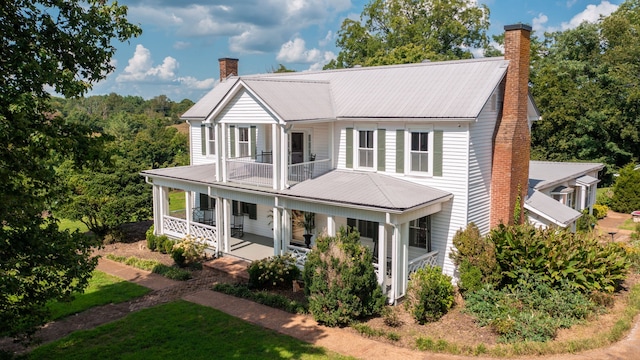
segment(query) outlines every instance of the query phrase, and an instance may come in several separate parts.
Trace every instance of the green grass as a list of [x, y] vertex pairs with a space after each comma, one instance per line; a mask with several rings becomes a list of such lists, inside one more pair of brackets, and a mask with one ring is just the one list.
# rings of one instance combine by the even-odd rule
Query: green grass
[[51, 302], [47, 305], [51, 311], [53, 320], [68, 316], [88, 309], [97, 306], [113, 303], [121, 303], [144, 295], [151, 290], [136, 284], [131, 283], [111, 275], [106, 274], [100, 271], [94, 271], [88, 286], [82, 294], [76, 293], [73, 300], [69, 302]]
[[59, 219], [59, 229], [62, 230], [69, 230], [72, 232], [76, 230], [78, 230], [82, 233], [84, 233], [88, 231], [88, 229], [86, 225], [80, 221], [76, 220], [63, 219]]
[[636, 225], [639, 223], [634, 222], [632, 218], [624, 221], [625, 222], [618, 227], [619, 229], [628, 230], [634, 231], [636, 229]]
[[117, 256], [113, 254], [107, 254], [107, 258], [114, 261], [143, 270], [150, 271], [173, 280], [184, 281], [191, 279], [191, 272], [185, 269], [183, 269], [166, 265], [156, 260], [148, 259], [142, 259], [132, 256], [131, 257]]
[[171, 191], [169, 194], [169, 208], [170, 212], [180, 211], [181, 210], [185, 210], [185, 192], [183, 191]]
[[137, 312], [123, 319], [86, 331], [79, 331], [57, 341], [37, 348], [31, 354], [30, 359], [105, 359], [109, 358], [130, 359], [305, 359], [350, 359], [321, 348], [252, 324], [223, 313], [217, 310], [180, 300]]

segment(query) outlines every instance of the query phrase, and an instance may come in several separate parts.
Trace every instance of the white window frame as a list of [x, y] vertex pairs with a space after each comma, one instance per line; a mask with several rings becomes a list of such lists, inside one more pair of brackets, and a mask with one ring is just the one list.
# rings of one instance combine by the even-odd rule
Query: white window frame
[[[354, 129], [354, 144], [357, 146], [354, 146], [354, 168], [361, 170], [375, 171], [377, 162], [377, 132], [375, 128], [363, 127], [365, 128], [360, 128]], [[360, 148], [360, 132], [372, 132], [372, 148]], [[361, 166], [360, 159], [360, 151], [362, 150], [371, 151], [372, 155], [372, 162], [371, 166]]]
[[[251, 131], [249, 127], [236, 127], [236, 157], [251, 157]], [[246, 131], [246, 140], [242, 140], [241, 135], [243, 131]], [[246, 155], [242, 151], [243, 145], [246, 145]]]
[[[425, 126], [423, 127], [410, 128], [405, 130], [405, 173], [408, 174], [420, 176], [433, 176], [434, 156], [434, 130], [433, 126]], [[412, 133], [428, 133], [428, 148], [427, 152], [428, 160], [428, 171], [414, 171], [412, 168]]]
[[216, 130], [215, 126], [207, 126], [206, 129], [207, 135], [206, 139], [207, 143], [206, 147], [207, 151], [206, 155], [209, 156], [215, 156], [216, 154]]

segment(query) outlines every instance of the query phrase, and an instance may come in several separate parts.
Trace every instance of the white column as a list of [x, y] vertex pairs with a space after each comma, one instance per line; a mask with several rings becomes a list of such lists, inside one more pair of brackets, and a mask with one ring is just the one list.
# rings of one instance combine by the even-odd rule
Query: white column
[[[273, 189], [279, 189], [280, 183], [280, 169], [281, 163], [279, 154], [280, 144], [280, 140], [279, 142], [281, 132], [277, 124], [272, 124], [272, 149], [271, 147], [272, 155], [272, 160], [273, 182]], [[275, 211], [274, 213], [274, 219], [275, 217]]]
[[292, 238], [291, 217], [291, 210], [289, 209], [282, 209], [282, 240], [283, 248], [287, 248], [286, 247], [290, 242]]
[[378, 250], [378, 283], [382, 286], [384, 292], [384, 282], [386, 275], [386, 234], [385, 227], [384, 223], [379, 223], [378, 236], [378, 242], [377, 246]]
[[162, 231], [163, 215], [161, 212], [161, 196], [160, 187], [154, 184], [152, 188], [153, 196], [153, 208], [154, 230], [154, 235], [161, 235]]
[[214, 207], [215, 215], [216, 239], [217, 244], [216, 248], [216, 252], [215, 256], [218, 256], [217, 252], [220, 252], [223, 240], [223, 234], [225, 233], [223, 217], [224, 207], [223, 200], [219, 197], [215, 197], [215, 209]]
[[273, 227], [274, 255], [280, 255], [286, 251], [286, 247], [283, 246], [282, 235], [282, 212], [278, 207], [273, 207], [272, 211], [273, 213], [272, 223]]
[[223, 139], [222, 132], [222, 124], [214, 124], [214, 130], [215, 142], [216, 150], [215, 148], [216, 170], [216, 175], [215, 180], [218, 182], [222, 181], [223, 177], [223, 169], [222, 165], [223, 161], [223, 149], [224, 147], [222, 143]]
[[336, 225], [334, 216], [328, 215], [327, 218], [327, 235], [333, 237], [337, 236], [336, 235]]
[[192, 211], [193, 203], [192, 205], [193, 195], [194, 197], [193, 192], [189, 191], [185, 191], [185, 205], [186, 207], [185, 212], [186, 212], [185, 216], [187, 225], [187, 234], [190, 234], [191, 230], [192, 215]]
[[169, 215], [168, 189], [165, 187], [160, 187], [160, 204], [159, 208], [161, 216], [161, 234], [164, 234], [164, 224], [163, 220], [164, 216]]
[[231, 200], [224, 198], [226, 199], [222, 199], [223, 211], [223, 220], [222, 222], [224, 231], [223, 236], [223, 242], [222, 247], [223, 251], [228, 253], [230, 250], [230, 245], [229, 247], [230, 242], [231, 222]]
[[220, 124], [220, 129], [222, 133], [221, 139], [224, 139], [225, 143], [224, 144], [220, 144], [221, 156], [218, 158], [221, 164], [219, 165], [220, 171], [222, 175], [219, 181], [223, 182], [227, 182], [227, 168], [226, 164], [227, 154], [227, 149], [228, 147], [226, 142], [228, 141], [226, 134], [227, 134], [227, 128], [226, 124]]
[[392, 242], [392, 273], [391, 288], [392, 296], [391, 303], [395, 303], [400, 296], [398, 284], [399, 275], [398, 274], [400, 270], [399, 260], [400, 236], [400, 230], [398, 225], [394, 225], [393, 229]]
[[289, 157], [288, 150], [288, 135], [285, 131], [283, 127], [280, 127], [280, 189], [285, 189], [288, 182], [288, 168], [289, 160], [288, 162]]
[[408, 261], [409, 263], [408, 254], [409, 225], [409, 223], [403, 223], [400, 227], [401, 231], [400, 242], [401, 268], [400, 275], [401, 281], [399, 284], [400, 292], [400, 296], [404, 296], [406, 293], [408, 278]]

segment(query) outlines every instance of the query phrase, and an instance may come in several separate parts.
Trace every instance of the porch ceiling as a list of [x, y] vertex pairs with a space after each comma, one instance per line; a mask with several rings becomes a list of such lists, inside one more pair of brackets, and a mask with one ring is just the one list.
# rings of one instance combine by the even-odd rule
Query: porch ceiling
[[323, 202], [340, 206], [363, 207], [374, 208], [389, 212], [398, 213], [447, 201], [453, 196], [451, 193], [427, 186], [414, 183], [394, 177], [371, 172], [364, 172], [340, 170], [334, 170], [316, 178], [302, 182], [292, 186], [288, 189], [279, 191], [267, 188], [231, 183], [223, 183], [215, 182], [215, 165], [210, 163], [205, 165], [185, 166], [161, 169], [144, 170], [141, 175], [156, 178], [170, 179], [192, 183], [200, 183], [220, 188], [233, 189], [242, 192], [256, 192], [314, 202]]

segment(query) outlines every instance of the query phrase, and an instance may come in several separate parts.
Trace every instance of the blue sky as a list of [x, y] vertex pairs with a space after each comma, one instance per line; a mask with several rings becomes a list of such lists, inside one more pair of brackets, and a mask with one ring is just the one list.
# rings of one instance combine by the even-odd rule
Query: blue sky
[[[163, 94], [176, 102], [186, 98], [196, 101], [219, 81], [218, 58], [223, 57], [239, 58], [239, 75], [267, 72], [281, 64], [298, 71], [319, 69], [340, 51], [335, 46], [336, 33], [345, 17], [357, 19], [368, 0], [120, 0], [119, 4], [128, 5], [130, 21], [141, 26], [144, 32], [141, 36], [119, 45], [113, 61], [117, 69], [95, 87], [88, 95], [99, 95], [111, 93], [141, 96], [146, 99]], [[530, 24], [538, 33], [573, 28], [583, 21], [596, 21], [600, 15], [609, 15], [623, 0], [477, 0], [478, 3], [487, 5], [490, 10], [490, 34], [502, 33], [504, 25], [518, 23]]]

